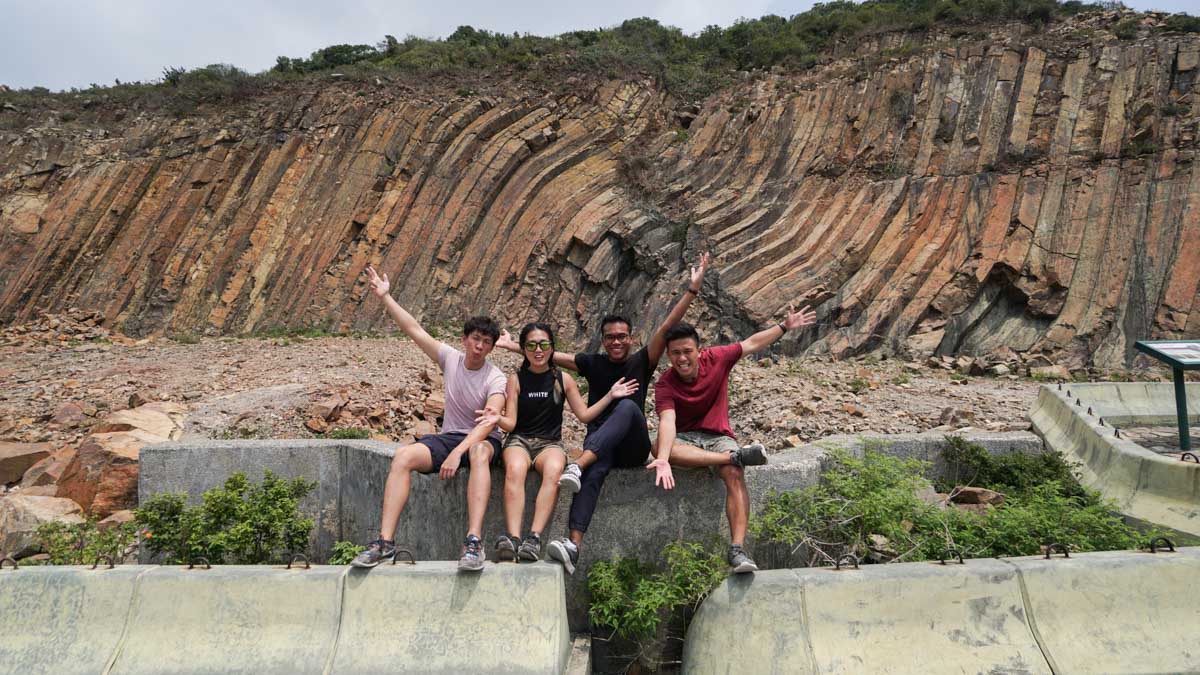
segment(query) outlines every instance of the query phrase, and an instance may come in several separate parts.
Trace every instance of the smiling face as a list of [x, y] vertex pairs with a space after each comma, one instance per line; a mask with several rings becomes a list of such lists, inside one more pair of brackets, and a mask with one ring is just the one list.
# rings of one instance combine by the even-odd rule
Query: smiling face
[[539, 329], [532, 329], [522, 339], [522, 347], [525, 357], [529, 361], [531, 369], [536, 372], [541, 372], [548, 368], [553, 352], [553, 346], [550, 335], [546, 331]]
[[475, 369], [481, 366], [494, 346], [494, 342], [491, 336], [477, 330], [475, 330], [462, 338], [463, 351], [466, 357], [467, 367], [471, 369]]
[[632, 337], [629, 325], [622, 321], [615, 321], [603, 325], [601, 333], [602, 337], [602, 345], [608, 357], [615, 362], [622, 362], [628, 358], [632, 344]]
[[684, 381], [689, 383], [695, 381], [698, 376], [698, 359], [700, 351], [697, 341], [690, 337], [682, 337], [668, 342], [667, 350], [669, 361], [679, 377]]

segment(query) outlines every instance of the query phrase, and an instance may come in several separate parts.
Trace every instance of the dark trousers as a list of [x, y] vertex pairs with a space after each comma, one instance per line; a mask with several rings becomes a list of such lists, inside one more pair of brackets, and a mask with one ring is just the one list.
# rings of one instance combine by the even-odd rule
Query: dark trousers
[[615, 467], [626, 468], [643, 466], [648, 458], [651, 448], [646, 419], [642, 410], [632, 401], [626, 399], [618, 402], [615, 409], [603, 424], [585, 438], [583, 448], [597, 455], [597, 460], [582, 472], [580, 491], [574, 496], [569, 513], [569, 529], [586, 532], [596, 507], [599, 494], [608, 473]]

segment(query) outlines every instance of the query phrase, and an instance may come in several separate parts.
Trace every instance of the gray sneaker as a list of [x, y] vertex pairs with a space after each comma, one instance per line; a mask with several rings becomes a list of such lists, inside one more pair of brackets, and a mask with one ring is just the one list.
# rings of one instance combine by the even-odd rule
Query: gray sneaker
[[539, 535], [535, 533], [531, 533], [525, 537], [518, 550], [517, 555], [520, 560], [525, 561], [535, 562], [539, 560], [541, 556], [541, 544]]
[[517, 536], [501, 535], [496, 542], [495, 547], [496, 562], [509, 561], [515, 562], [517, 558], [517, 543], [520, 539], [519, 535]]
[[728, 556], [729, 562], [735, 574], [753, 573], [759, 568], [740, 545], [731, 545], [729, 551]]
[[578, 549], [575, 544], [568, 539], [564, 538], [560, 538], [551, 542], [547, 547], [547, 556], [551, 559], [555, 560], [561, 563], [568, 574], [573, 574], [576, 568], [579, 554]]
[[372, 568], [378, 565], [385, 560], [393, 559], [396, 552], [396, 548], [393, 541], [380, 539], [369, 543], [366, 549], [360, 553], [351, 561], [350, 565], [354, 567], [363, 568]]
[[559, 486], [574, 494], [579, 492], [581, 488], [581, 469], [577, 464], [572, 462], [566, 466], [558, 482]]
[[740, 467], [755, 466], [768, 464], [764, 446], [760, 443], [756, 442], [747, 446], [739, 447], [737, 451], [732, 453], [733, 459], [733, 464]]
[[458, 571], [481, 571], [484, 565], [484, 555], [482, 543], [479, 538], [470, 534], [465, 540], [463, 546], [463, 551], [458, 563]]

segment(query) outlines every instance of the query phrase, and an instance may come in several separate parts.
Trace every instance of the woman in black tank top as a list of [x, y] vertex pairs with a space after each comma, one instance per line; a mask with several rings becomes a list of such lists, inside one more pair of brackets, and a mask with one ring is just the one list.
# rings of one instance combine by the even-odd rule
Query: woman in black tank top
[[[539, 560], [541, 551], [541, 534], [548, 523], [558, 496], [559, 480], [569, 460], [561, 439], [563, 407], [567, 403], [576, 417], [585, 424], [603, 412], [612, 401], [636, 393], [638, 386], [637, 380], [618, 380], [602, 399], [588, 408], [572, 376], [565, 377], [553, 363], [554, 339], [553, 330], [547, 323], [528, 323], [522, 330], [519, 343], [525, 357], [519, 370], [508, 378], [504, 415], [482, 415], [479, 422], [494, 423], [507, 432], [502, 455], [506, 469], [504, 502], [507, 533], [496, 542], [497, 560]], [[520, 536], [525, 504], [525, 482], [530, 465], [542, 476], [529, 535], [522, 541]]]

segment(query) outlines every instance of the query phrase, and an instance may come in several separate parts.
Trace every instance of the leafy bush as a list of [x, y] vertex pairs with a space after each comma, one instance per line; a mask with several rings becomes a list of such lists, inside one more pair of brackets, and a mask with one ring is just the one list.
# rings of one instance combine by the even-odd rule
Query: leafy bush
[[332, 547], [329, 559], [327, 564], [334, 565], [345, 565], [350, 563], [357, 555], [367, 548], [352, 542], [342, 541], [338, 541]]
[[262, 564], [283, 561], [287, 554], [307, 547], [313, 521], [300, 513], [298, 503], [316, 487], [316, 483], [299, 478], [289, 480], [278, 478], [268, 470], [260, 484], [251, 485], [243, 473], [234, 473], [223, 486], [204, 492], [201, 505], [193, 507], [186, 506], [186, 495], [179, 493], [161, 493], [152, 497], [136, 510], [136, 521], [144, 531], [144, 544], [153, 555], [162, 556], [166, 564], [185, 563], [202, 556], [213, 563], [246, 564]]
[[1043, 485], [1054, 484], [1062, 491], [1063, 496], [1088, 499], [1096, 497], [1096, 493], [1088, 491], [1079, 484], [1076, 470], [1060, 453], [1048, 452], [1037, 454], [1017, 452], [993, 456], [983, 447], [956, 436], [947, 436], [942, 455], [948, 467], [946, 476], [934, 482], [939, 492], [948, 492], [956, 486], [965, 485], [981, 486], [1012, 496], [1019, 496]]
[[49, 555], [48, 565], [92, 565], [106, 555], [118, 564], [135, 548], [137, 537], [137, 525], [132, 521], [104, 529], [98, 528], [96, 519], [89, 519], [82, 523], [69, 524], [58, 521], [52, 521], [41, 524], [37, 530], [36, 535], [43, 552]]
[[669, 543], [662, 551], [667, 564], [662, 569], [628, 558], [597, 562], [589, 571], [588, 588], [593, 600], [588, 613], [593, 624], [610, 628], [617, 636], [643, 641], [652, 639], [664, 619], [680, 609], [694, 610], [703, 600], [726, 576], [726, 565], [722, 555], [698, 544], [678, 542]]
[[366, 439], [370, 437], [370, 430], [363, 428], [344, 428], [332, 430], [326, 434], [326, 438], [333, 439]]
[[1192, 16], [1185, 13], [1176, 13], [1167, 18], [1164, 26], [1167, 30], [1181, 32], [1200, 33], [1200, 17], [1196, 16]]
[[930, 489], [924, 476], [929, 464], [917, 460], [898, 458], [868, 449], [860, 459], [839, 450], [832, 451], [820, 485], [792, 492], [770, 494], [760, 515], [751, 520], [751, 532], [757, 537], [795, 547], [811, 565], [830, 563], [847, 551], [861, 558], [870, 554], [871, 535], [882, 535], [890, 543], [892, 561], [934, 560], [949, 547], [956, 547], [967, 557], [1034, 555], [1048, 542], [1060, 542], [1080, 551], [1135, 548], [1142, 537], [1122, 520], [1098, 494], [1079, 485], [1061, 458], [1017, 454], [985, 460], [973, 450], [979, 446], [957, 445], [947, 453], [959, 452], [956, 466], [989, 489], [1007, 491], [1004, 504], [979, 513], [941, 507], [920, 498], [918, 492]]

